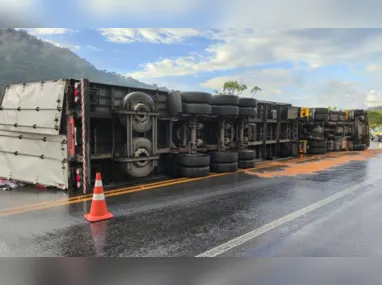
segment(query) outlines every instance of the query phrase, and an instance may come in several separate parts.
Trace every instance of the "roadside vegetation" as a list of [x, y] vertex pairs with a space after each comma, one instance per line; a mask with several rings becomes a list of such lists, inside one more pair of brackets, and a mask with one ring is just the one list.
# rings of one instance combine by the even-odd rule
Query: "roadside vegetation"
[[382, 109], [378, 110], [371, 110], [367, 111], [367, 112], [369, 116], [369, 124], [371, 128], [378, 128], [382, 127]]
[[[231, 80], [229, 80], [224, 83], [222, 90], [214, 90], [215, 95], [225, 95], [223, 94], [230, 95], [240, 95], [249, 88], [248, 87], [248, 86], [242, 82], [235, 81]], [[256, 86], [254, 86], [251, 90], [251, 92], [252, 96], [253, 96], [259, 92], [262, 91], [260, 87]]]

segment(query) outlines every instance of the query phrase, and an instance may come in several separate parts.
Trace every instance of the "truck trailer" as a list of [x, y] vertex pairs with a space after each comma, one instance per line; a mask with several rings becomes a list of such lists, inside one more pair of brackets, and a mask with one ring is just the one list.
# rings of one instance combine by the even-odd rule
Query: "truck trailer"
[[348, 150], [362, 151], [370, 147], [370, 136], [368, 116], [367, 112], [361, 109], [351, 110], [330, 110], [327, 108], [301, 108], [300, 124], [299, 129], [299, 137], [302, 142], [303, 147], [305, 153], [314, 154], [324, 154], [335, 151]]
[[90, 193], [96, 172], [102, 172], [104, 187], [114, 187], [132, 182], [146, 181], [158, 176], [197, 177], [207, 176], [212, 172], [233, 172], [240, 168], [254, 168], [257, 160], [294, 156], [298, 155], [298, 130], [300, 109], [289, 104], [263, 101], [231, 95], [214, 95], [203, 92], [191, 92], [165, 91], [157, 89], [144, 89], [126, 86], [118, 86], [89, 81], [88, 79], [61, 79], [42, 82], [33, 82], [9, 85], [5, 86], [0, 99], [0, 177], [8, 178], [27, 183], [44, 185], [67, 190], [74, 190]]

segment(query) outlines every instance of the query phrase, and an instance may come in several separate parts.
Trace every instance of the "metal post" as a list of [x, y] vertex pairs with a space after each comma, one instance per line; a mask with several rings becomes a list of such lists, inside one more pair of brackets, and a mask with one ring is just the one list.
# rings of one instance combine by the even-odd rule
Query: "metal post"
[[[157, 118], [155, 115], [151, 117], [152, 121], [152, 154], [150, 155], [154, 156], [157, 155], [157, 146], [158, 142], [157, 135], [158, 132], [157, 127]], [[158, 161], [156, 160], [153, 161], [153, 165], [155, 168], [158, 164]]]
[[89, 137], [90, 133], [90, 113], [89, 90], [89, 80], [85, 79], [81, 79], [81, 105], [82, 127], [82, 146], [83, 180], [83, 194], [90, 192], [91, 186], [91, 171], [90, 148], [90, 141]]
[[225, 137], [225, 121], [223, 118], [220, 122], [220, 126], [219, 139], [219, 151], [224, 151], [225, 149], [224, 141]]
[[192, 118], [190, 122], [190, 130], [191, 134], [190, 143], [191, 153], [196, 153], [197, 151], [196, 141], [197, 129], [198, 123], [196, 119], [197, 118]]
[[239, 136], [238, 145], [238, 149], [243, 149], [244, 147], [243, 143], [244, 141], [244, 119], [241, 119], [239, 123]]
[[263, 124], [263, 140], [262, 157], [265, 158], [266, 156], [266, 144], [267, 140], [268, 124], [268, 106], [266, 103], [264, 107]]
[[[127, 114], [126, 117], [126, 142], [127, 146], [126, 151], [126, 157], [130, 158], [132, 157], [134, 152], [133, 147], [132, 138], [133, 140], [133, 133], [131, 120], [133, 119], [131, 114]], [[127, 162], [127, 168], [131, 170], [131, 162]]]
[[277, 154], [279, 153], [281, 148], [280, 143], [281, 124], [281, 107], [279, 104], [277, 111], [278, 112], [277, 117], [276, 137], [276, 148], [275, 150]]

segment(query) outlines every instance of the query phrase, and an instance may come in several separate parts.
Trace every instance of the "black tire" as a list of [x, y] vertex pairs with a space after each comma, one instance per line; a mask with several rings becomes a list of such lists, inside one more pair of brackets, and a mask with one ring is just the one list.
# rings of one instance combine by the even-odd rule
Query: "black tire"
[[309, 148], [308, 151], [309, 154], [326, 154], [328, 152], [327, 148]]
[[184, 114], [194, 114], [207, 115], [211, 114], [212, 110], [211, 105], [205, 104], [198, 104], [192, 103], [188, 103], [186, 104], [182, 104], [182, 110]]
[[[122, 168], [125, 172], [127, 174], [132, 177], [137, 178], [142, 178], [147, 176], [152, 173], [154, 168], [152, 159], [147, 161], [137, 161], [132, 163], [130, 168], [127, 163], [121, 163]], [[149, 139], [141, 137], [137, 137], [132, 140], [132, 142], [134, 153], [134, 157], [139, 157], [140, 151], [144, 153], [146, 156], [150, 156], [152, 152], [152, 143]], [[127, 149], [127, 146], [124, 147]], [[125, 154], [126, 156], [126, 151]]]
[[255, 168], [255, 160], [241, 160], [240, 162], [239, 160], [238, 167], [241, 169], [246, 169]]
[[225, 173], [236, 172], [238, 169], [238, 163], [236, 162], [232, 162], [234, 163], [212, 163], [211, 166], [211, 172], [220, 173]]
[[309, 146], [309, 147], [314, 148], [327, 148], [328, 146], [328, 142], [326, 141], [310, 141], [308, 142]]
[[315, 114], [315, 121], [328, 121], [329, 119], [329, 115], [325, 114]]
[[194, 178], [201, 177], [205, 177], [209, 175], [210, 173], [210, 166], [196, 167], [186, 167], [178, 166], [178, 172], [180, 177]]
[[257, 100], [253, 98], [239, 98], [239, 105], [240, 107], [249, 108], [251, 107], [256, 108], [257, 106]]
[[172, 115], [177, 115], [181, 113], [182, 113], [182, 101], [181, 97], [180, 92], [170, 92], [167, 97], [167, 106], [168, 112]]
[[222, 106], [220, 105], [238, 106], [239, 106], [239, 97], [235, 95], [216, 95], [212, 96], [212, 104], [215, 105]]
[[188, 167], [199, 167], [208, 166], [210, 163], [210, 156], [207, 154], [182, 154], [178, 156], [177, 162], [179, 166]]
[[363, 151], [367, 149], [366, 145], [364, 144], [356, 144], [358, 145], [354, 145], [353, 148], [354, 151]]
[[328, 114], [329, 112], [328, 108], [315, 108], [314, 110], [315, 114]]
[[218, 163], [216, 164], [225, 163], [229, 163], [238, 162], [238, 153], [236, 152], [210, 152], [210, 157], [211, 163]]
[[[122, 100], [120, 104], [120, 109], [128, 111], [135, 111], [150, 112], [154, 110], [154, 102], [151, 96], [145, 93], [141, 92], [133, 92], [126, 95]], [[132, 122], [132, 129], [137, 132], [141, 133], [146, 132], [150, 130], [152, 126], [152, 121], [150, 115], [134, 115]], [[126, 115], [120, 115], [119, 118], [122, 125], [126, 127]]]
[[255, 159], [256, 155], [256, 152], [252, 150], [240, 150], [239, 149], [238, 154], [239, 161], [251, 160]]
[[255, 108], [240, 108], [239, 111], [239, 115], [242, 116], [247, 116], [256, 117], [257, 115], [257, 109]]
[[212, 100], [212, 94], [204, 92], [181, 92], [180, 95], [181, 95], [182, 103], [197, 103], [211, 104]]
[[238, 116], [239, 114], [239, 107], [237, 106], [216, 106], [212, 105], [212, 113], [213, 115], [230, 116]]

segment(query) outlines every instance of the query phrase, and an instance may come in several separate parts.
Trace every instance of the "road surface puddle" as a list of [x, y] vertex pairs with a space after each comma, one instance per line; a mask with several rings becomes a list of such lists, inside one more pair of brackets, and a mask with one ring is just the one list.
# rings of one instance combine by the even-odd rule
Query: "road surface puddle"
[[287, 176], [291, 176], [311, 174], [317, 174], [322, 171], [328, 170], [331, 168], [348, 163], [351, 161], [363, 161], [368, 159], [382, 152], [374, 150], [368, 150], [361, 152], [352, 152], [340, 153], [329, 156], [318, 157], [314, 159], [307, 161], [298, 161], [290, 163], [283, 164], [279, 163], [275, 163], [270, 167], [268, 167], [256, 170], [257, 169], [246, 170], [244, 173], [261, 177], [266, 178], [270, 178]]

